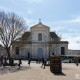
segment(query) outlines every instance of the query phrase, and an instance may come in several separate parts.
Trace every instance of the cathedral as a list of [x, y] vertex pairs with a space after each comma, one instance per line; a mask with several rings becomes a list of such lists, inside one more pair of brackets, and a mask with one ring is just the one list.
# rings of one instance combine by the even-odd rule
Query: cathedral
[[22, 36], [17, 42], [16, 40], [16, 43], [13, 48], [13, 56], [16, 57], [20, 57], [27, 58], [29, 54], [30, 56], [30, 58], [35, 59], [40, 58], [38, 59], [45, 58], [49, 58], [50, 55], [67, 55], [68, 51], [68, 41], [61, 41], [61, 39], [55, 32], [51, 32], [50, 29], [50, 27], [46, 25], [42, 24], [41, 20], [39, 20], [39, 23], [30, 27], [30, 31], [25, 32]]

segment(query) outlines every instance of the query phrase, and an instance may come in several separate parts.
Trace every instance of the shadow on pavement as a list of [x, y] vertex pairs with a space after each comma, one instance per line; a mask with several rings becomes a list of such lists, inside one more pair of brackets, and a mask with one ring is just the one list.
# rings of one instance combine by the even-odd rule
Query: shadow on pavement
[[28, 66], [22, 66], [19, 70], [17, 66], [14, 67], [10, 67], [0, 68], [0, 74], [5, 74], [12, 73], [20, 71], [24, 71], [32, 68]]
[[65, 75], [62, 71], [61, 73], [52, 73], [55, 75], [62, 76], [66, 76], [66, 73]]

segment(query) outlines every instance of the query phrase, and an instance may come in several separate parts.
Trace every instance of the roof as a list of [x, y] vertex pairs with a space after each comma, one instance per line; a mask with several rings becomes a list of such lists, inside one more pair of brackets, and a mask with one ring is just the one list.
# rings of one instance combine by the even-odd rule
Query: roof
[[51, 38], [55, 39], [53, 38], [59, 38], [55, 32], [50, 32], [50, 33]]
[[[26, 32], [22, 35], [22, 39], [27, 39], [30, 35], [31, 32]], [[58, 38], [57, 34], [54, 32], [50, 32], [50, 33], [51, 38], [55, 39], [53, 38]]]
[[50, 29], [50, 27], [48, 27], [48, 26], [41, 23], [41, 21], [39, 21], [39, 23], [35, 25], [34, 25], [30, 28], [37, 28], [35, 27], [39, 28], [37, 27], [41, 28], [45, 27]]
[[26, 32], [21, 36], [24, 37], [22, 36], [26, 37], [29, 37], [31, 32]]
[[29, 37], [31, 32], [25, 32], [22, 36], [22, 40], [24, 40], [25, 38], [25, 40]]

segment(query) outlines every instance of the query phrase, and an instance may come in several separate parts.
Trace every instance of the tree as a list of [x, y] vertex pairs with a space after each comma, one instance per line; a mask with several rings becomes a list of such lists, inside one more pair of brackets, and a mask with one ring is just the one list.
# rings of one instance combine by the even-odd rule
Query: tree
[[10, 50], [13, 44], [15, 44], [15, 43], [21, 36], [25, 31], [26, 30], [25, 21], [24, 19], [20, 17], [13, 13], [6, 13], [2, 11], [0, 13], [0, 40], [2, 44], [6, 50], [8, 55], [8, 58], [10, 58]]

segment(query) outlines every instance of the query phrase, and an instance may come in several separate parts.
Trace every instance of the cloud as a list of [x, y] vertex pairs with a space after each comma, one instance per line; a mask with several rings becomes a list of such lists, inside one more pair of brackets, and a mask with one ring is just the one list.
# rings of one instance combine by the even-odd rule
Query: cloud
[[79, 35], [75, 35], [71, 33], [63, 33], [62, 36], [62, 41], [68, 41], [69, 43], [69, 49], [73, 49], [80, 50], [80, 35], [79, 37], [80, 33], [76, 33]]
[[70, 20], [63, 21], [63, 23], [80, 23], [80, 16], [79, 16], [75, 18]]
[[80, 44], [80, 39], [76, 41], [76, 43]]
[[73, 49], [80, 50], [80, 16], [77, 16], [72, 19], [60, 21], [55, 21], [47, 22], [47, 24], [51, 26], [50, 29], [51, 27], [51, 31], [56, 31], [54, 32], [58, 33], [59, 37], [60, 35], [62, 39], [62, 41], [68, 41], [69, 43], [69, 49]]
[[80, 24], [80, 16], [76, 16], [78, 17], [75, 17], [72, 19], [59, 21], [51, 21], [46, 23], [51, 25], [52, 24], [53, 25], [54, 23], [54, 26], [58, 26], [56, 25], [60, 26], [65, 25], [63, 26], [68, 25], [75, 25]]

